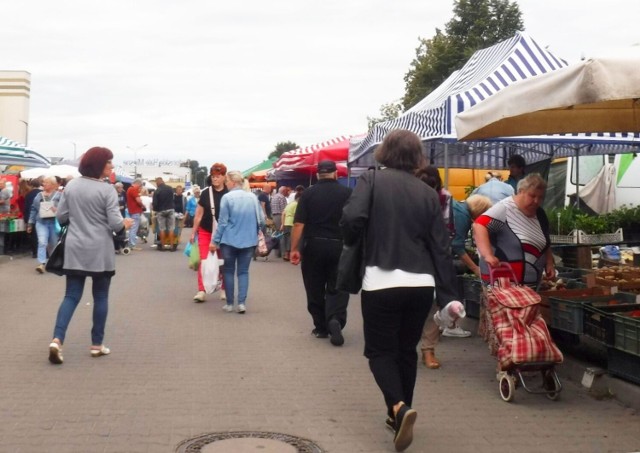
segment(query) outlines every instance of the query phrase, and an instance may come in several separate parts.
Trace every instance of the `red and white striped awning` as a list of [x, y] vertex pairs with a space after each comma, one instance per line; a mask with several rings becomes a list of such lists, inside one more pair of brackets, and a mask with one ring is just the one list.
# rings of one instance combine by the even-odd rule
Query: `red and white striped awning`
[[335, 160], [344, 160], [348, 157], [349, 139], [353, 136], [341, 136], [303, 148], [301, 148], [283, 153], [277, 161], [272, 166], [277, 170], [295, 170], [304, 167], [313, 166], [317, 165], [318, 152], [326, 148], [334, 148], [343, 143], [345, 144], [346, 154], [344, 158]]

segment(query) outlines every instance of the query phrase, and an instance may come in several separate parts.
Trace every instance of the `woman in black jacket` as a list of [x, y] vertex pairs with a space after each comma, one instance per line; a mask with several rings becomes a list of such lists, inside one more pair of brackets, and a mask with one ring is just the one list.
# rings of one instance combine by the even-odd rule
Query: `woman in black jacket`
[[448, 249], [449, 237], [442, 216], [438, 194], [414, 175], [415, 170], [425, 164], [422, 145], [418, 136], [407, 130], [396, 130], [389, 133], [374, 154], [376, 160], [386, 168], [367, 172], [361, 176], [349, 200], [344, 208], [341, 222], [345, 243], [351, 244], [362, 234], [366, 234], [366, 267], [361, 294], [366, 356], [373, 375], [384, 396], [388, 414], [387, 425], [395, 431], [394, 443], [397, 451], [403, 451], [412, 443], [413, 425], [418, 414], [411, 408], [417, 370], [417, 345], [437, 287], [437, 302], [441, 307], [458, 298], [455, 289], [455, 273]]

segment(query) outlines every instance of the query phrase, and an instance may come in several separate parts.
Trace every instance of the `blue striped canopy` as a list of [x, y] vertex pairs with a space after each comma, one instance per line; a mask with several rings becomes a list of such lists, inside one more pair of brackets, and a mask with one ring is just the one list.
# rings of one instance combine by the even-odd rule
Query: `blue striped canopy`
[[29, 167], [41, 167], [48, 168], [51, 164], [49, 159], [32, 150], [28, 149], [25, 145], [19, 143], [5, 137], [0, 136], [0, 165], [21, 165]]
[[481, 102], [514, 82], [557, 70], [569, 64], [542, 47], [527, 35], [519, 31], [515, 36], [486, 49], [476, 51], [463, 67], [449, 76], [440, 86], [398, 118], [375, 125], [363, 140], [351, 142], [348, 167], [368, 167], [374, 165], [373, 151], [389, 131], [397, 129], [408, 129], [420, 136], [425, 144], [426, 155], [433, 165], [463, 168], [506, 168], [506, 163], [511, 154], [520, 154], [530, 163], [557, 157], [581, 155], [637, 152], [640, 145], [638, 134], [559, 134], [496, 139], [491, 141], [457, 142], [454, 119], [457, 114]]

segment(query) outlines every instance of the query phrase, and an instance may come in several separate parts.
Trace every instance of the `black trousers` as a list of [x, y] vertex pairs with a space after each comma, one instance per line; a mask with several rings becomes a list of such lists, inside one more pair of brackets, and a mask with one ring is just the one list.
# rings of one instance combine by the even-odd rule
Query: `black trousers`
[[417, 371], [417, 345], [420, 340], [424, 324], [433, 302], [434, 287], [399, 287], [373, 291], [362, 291], [361, 298], [365, 344], [364, 354], [369, 360], [369, 365], [375, 380], [383, 394], [389, 416], [393, 417], [393, 406], [401, 401], [411, 407], [412, 403]]
[[319, 238], [306, 238], [303, 245], [301, 269], [307, 297], [307, 308], [312, 317], [315, 328], [327, 332], [327, 323], [332, 318], [336, 318], [344, 329], [346, 323], [349, 294], [335, 289], [338, 263], [342, 248], [342, 241]]

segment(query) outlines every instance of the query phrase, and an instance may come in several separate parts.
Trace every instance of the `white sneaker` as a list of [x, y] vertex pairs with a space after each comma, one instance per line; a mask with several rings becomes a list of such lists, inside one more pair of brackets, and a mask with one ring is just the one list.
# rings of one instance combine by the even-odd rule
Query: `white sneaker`
[[465, 330], [458, 326], [454, 327], [456, 328], [445, 328], [442, 333], [443, 336], [448, 337], [455, 337], [462, 338], [471, 336], [471, 332]]
[[240, 314], [244, 314], [246, 312], [246, 308], [244, 304], [238, 304], [237, 308], [237, 312]]
[[194, 297], [193, 298], [194, 302], [199, 303], [201, 303], [205, 301], [205, 299], [206, 293], [203, 291], [198, 291]]
[[223, 310], [228, 313], [232, 312], [233, 310], [233, 305], [229, 304], [226, 304], [223, 306]]

